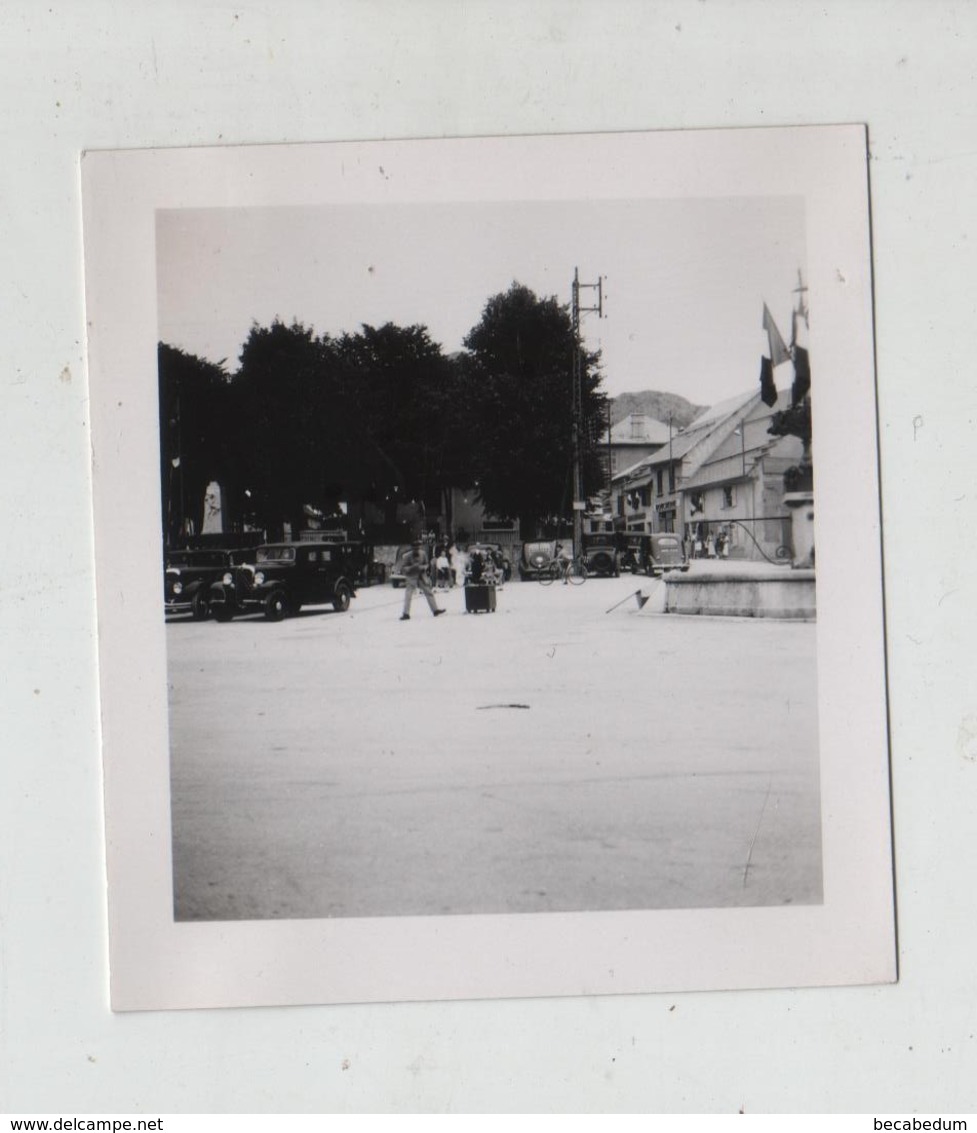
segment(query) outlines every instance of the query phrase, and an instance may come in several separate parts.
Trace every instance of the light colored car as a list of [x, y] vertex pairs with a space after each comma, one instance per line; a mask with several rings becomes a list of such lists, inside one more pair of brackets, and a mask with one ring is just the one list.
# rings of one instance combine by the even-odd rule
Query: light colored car
[[540, 575], [547, 572], [556, 557], [556, 541], [536, 541], [524, 543], [521, 558], [518, 569], [521, 580], [537, 580]]
[[682, 541], [677, 534], [665, 532], [643, 536], [640, 541], [639, 570], [649, 576], [658, 577], [670, 570], [689, 571], [689, 564]]

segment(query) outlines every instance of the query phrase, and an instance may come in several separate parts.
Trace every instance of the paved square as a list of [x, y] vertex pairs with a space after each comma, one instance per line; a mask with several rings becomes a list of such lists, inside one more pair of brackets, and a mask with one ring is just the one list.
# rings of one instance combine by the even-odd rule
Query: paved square
[[251, 617], [230, 624], [175, 622], [168, 625], [175, 906], [178, 920], [346, 917], [771, 905], [821, 902], [821, 870], [815, 624], [663, 615], [632, 600], [605, 612], [638, 588], [651, 596], [662, 583], [625, 576], [568, 587], [512, 582], [499, 592], [496, 614], [465, 614], [461, 589], [437, 595], [448, 615], [435, 619], [417, 602], [409, 622], [399, 622], [403, 591], [384, 586], [362, 590], [347, 614], [313, 609], [278, 624]]

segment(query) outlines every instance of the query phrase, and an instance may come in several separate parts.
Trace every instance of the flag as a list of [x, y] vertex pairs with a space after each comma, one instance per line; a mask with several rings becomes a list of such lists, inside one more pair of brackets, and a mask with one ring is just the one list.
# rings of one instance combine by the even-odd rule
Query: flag
[[811, 382], [810, 365], [808, 351], [800, 346], [796, 346], [794, 361], [795, 377], [792, 386], [792, 405], [797, 405], [802, 402], [810, 390]]
[[790, 359], [790, 353], [780, 333], [765, 302], [763, 312], [763, 328], [767, 333], [770, 346], [770, 354], [773, 368]]
[[777, 391], [773, 379], [771, 359], [763, 356], [761, 360], [760, 385], [761, 391], [761, 399], [765, 405], [772, 406], [777, 402]]
[[808, 348], [808, 335], [809, 331], [808, 322], [808, 317], [806, 309], [795, 309], [792, 313], [792, 328], [791, 347], [799, 347]]

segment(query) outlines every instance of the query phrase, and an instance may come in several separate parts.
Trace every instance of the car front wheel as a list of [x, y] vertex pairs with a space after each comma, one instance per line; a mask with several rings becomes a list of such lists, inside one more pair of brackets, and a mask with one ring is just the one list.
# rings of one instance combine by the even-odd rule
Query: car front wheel
[[344, 582], [339, 582], [335, 588], [332, 602], [334, 609], [338, 612], [344, 612], [349, 609], [352, 594], [349, 585]]
[[264, 613], [267, 620], [274, 621], [280, 621], [284, 619], [288, 611], [288, 603], [286, 595], [284, 591], [278, 590], [273, 592], [265, 599], [264, 609]]
[[191, 604], [191, 612], [194, 620], [206, 620], [210, 614], [210, 606], [206, 592], [200, 591], [194, 595]]

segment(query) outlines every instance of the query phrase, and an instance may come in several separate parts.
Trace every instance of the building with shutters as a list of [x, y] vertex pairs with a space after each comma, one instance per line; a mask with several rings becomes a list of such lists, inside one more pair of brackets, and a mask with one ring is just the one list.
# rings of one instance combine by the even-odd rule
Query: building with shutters
[[682, 537], [690, 554], [779, 562], [790, 558], [790, 512], [783, 502], [785, 473], [802, 459], [803, 446], [799, 438], [772, 436], [768, 431], [773, 414], [790, 406], [790, 391], [782, 391], [773, 406], [764, 405], [758, 393], [744, 394], [712, 406], [682, 430], [675, 430], [660, 449], [612, 476], [611, 504], [618, 530], [631, 534], [672, 531]]
[[599, 441], [600, 450], [606, 454], [611, 478], [657, 452], [668, 442], [670, 428], [667, 424], [646, 415], [634, 413], [623, 418], [604, 432]]

